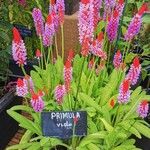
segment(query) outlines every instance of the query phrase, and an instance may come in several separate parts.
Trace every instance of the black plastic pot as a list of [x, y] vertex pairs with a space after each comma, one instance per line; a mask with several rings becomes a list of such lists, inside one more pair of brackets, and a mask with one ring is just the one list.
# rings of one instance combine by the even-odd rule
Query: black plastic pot
[[15, 96], [15, 90], [13, 90], [9, 92], [3, 96], [0, 100], [0, 150], [6, 149], [5, 148], [13, 136], [14, 136], [18, 129], [18, 123], [12, 118], [8, 115], [6, 111], [13, 106], [22, 104], [22, 98], [17, 96]]
[[[12, 73], [12, 77], [14, 77], [13, 80], [13, 81], [17, 79], [19, 77], [23, 77], [24, 75], [22, 71], [21, 67], [17, 66], [19, 65], [17, 64], [16, 63], [13, 59], [10, 59], [9, 66], [9, 68]], [[34, 65], [38, 65], [38, 63], [37, 59], [32, 59], [34, 60], [28, 60], [26, 65], [24, 67], [27, 74], [30, 75], [30, 71], [34, 69], [33, 65], [34, 67]]]

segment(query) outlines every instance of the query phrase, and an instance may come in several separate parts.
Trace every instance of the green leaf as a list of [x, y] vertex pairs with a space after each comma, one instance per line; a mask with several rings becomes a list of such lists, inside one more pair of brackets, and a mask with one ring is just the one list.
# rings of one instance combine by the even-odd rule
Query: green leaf
[[96, 145], [92, 143], [91, 143], [87, 145], [88, 148], [92, 150], [99, 150], [99, 147]]
[[22, 149], [20, 150], [24, 149], [27, 149], [30, 145], [31, 147], [32, 143], [22, 143], [24, 144], [19, 144], [11, 146], [5, 149], [8, 150], [15, 150]]
[[107, 133], [104, 131], [100, 131], [102, 132], [99, 132], [87, 135], [88, 136], [84, 137], [80, 143], [79, 147], [83, 147], [91, 142], [94, 142], [96, 140], [104, 139]]
[[41, 129], [39, 129], [37, 125], [30, 120], [26, 118], [18, 113], [14, 111], [13, 112], [10, 108], [10, 110], [7, 110], [7, 113], [19, 123], [20, 123], [20, 126], [24, 127], [24, 128], [29, 130], [32, 131], [32, 132], [38, 134], [39, 135], [43, 134], [41, 133]]
[[136, 122], [134, 125], [134, 126], [139, 132], [145, 136], [145, 137], [150, 138], [150, 128], [149, 128], [141, 123], [140, 122]]
[[32, 70], [31, 73], [31, 77], [36, 88], [40, 89], [44, 89], [43, 88], [44, 84], [43, 86], [43, 81], [38, 73], [38, 72]]
[[100, 118], [100, 119], [103, 123], [107, 131], [112, 132], [114, 128], [103, 118]]
[[28, 143], [31, 138], [33, 134], [33, 132], [29, 130], [27, 130], [24, 134], [21, 139], [20, 144], [27, 143]]
[[101, 112], [101, 107], [89, 96], [83, 93], [79, 93], [79, 96], [83, 102], [84, 102], [89, 106], [94, 108], [99, 112]]

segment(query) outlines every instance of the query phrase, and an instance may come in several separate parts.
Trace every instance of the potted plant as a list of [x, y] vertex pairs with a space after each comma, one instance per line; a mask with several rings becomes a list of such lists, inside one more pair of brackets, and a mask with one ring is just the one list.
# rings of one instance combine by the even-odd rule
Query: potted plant
[[1, 60], [0, 69], [0, 130], [1, 134], [0, 139], [0, 149], [4, 149], [7, 145], [10, 140], [14, 135], [18, 129], [18, 123], [7, 114], [6, 110], [11, 108], [13, 106], [22, 104], [21, 103], [21, 99], [23, 99], [15, 95], [15, 90], [14, 85], [16, 85], [12, 82], [10, 82], [9, 74], [10, 74], [9, 66], [10, 48], [11, 47], [9, 44], [11, 40], [12, 39], [8, 36], [11, 29], [11, 25], [7, 24], [1, 20], [0, 25], [0, 34], [1, 32], [0, 39], [0, 62]]
[[[132, 64], [126, 64], [125, 61], [129, 53], [130, 43], [129, 41], [135, 37], [140, 28], [140, 22], [146, 10], [146, 4], [143, 4], [130, 23], [124, 38], [126, 45], [121, 52], [119, 49], [115, 54], [112, 62], [111, 54], [117, 35], [119, 21], [123, 10], [124, 2], [120, 1], [111, 5], [106, 3], [105, 6], [109, 11], [105, 12], [104, 19], [98, 33], [94, 37], [94, 32], [98, 22], [99, 10], [100, 8], [96, 6], [95, 1], [81, 0], [79, 12], [79, 40], [81, 47], [81, 55], [77, 54], [74, 56], [71, 50], [66, 60], [64, 60], [64, 38], [63, 34], [64, 16], [64, 5], [61, 0], [57, 5], [57, 9], [52, 9], [56, 7], [51, 7], [51, 13], [47, 15], [46, 22], [44, 23], [41, 10], [38, 8], [34, 8], [32, 13], [37, 35], [40, 41], [41, 49], [36, 51], [36, 56], [39, 64], [34, 66], [35, 70], [32, 70], [29, 77], [24, 68], [27, 60], [26, 53], [26, 48], [18, 30], [13, 27], [13, 40], [12, 44], [13, 58], [22, 70], [24, 74], [24, 78], [17, 81], [16, 91], [18, 96], [24, 97], [27, 101], [27, 105], [14, 106], [6, 112], [18, 122], [20, 126], [27, 129], [19, 144], [7, 148], [7, 150], [24, 149], [58, 149], [79, 150], [101, 149], [108, 150], [108, 149], [117, 150], [131, 149], [136, 150], [135, 141], [130, 135], [134, 135], [140, 139], [142, 134], [150, 139], [150, 132], [149, 124], [143, 120], [148, 114], [148, 101], [150, 101], [150, 96], [139, 86], [134, 89], [132, 88], [137, 82], [140, 76], [141, 70], [141, 64], [137, 56], [132, 59]], [[57, 50], [53, 46], [53, 38], [59, 25], [61, 26], [62, 39], [61, 58], [58, 54]], [[29, 120], [15, 111], [24, 110], [32, 116], [33, 120]], [[83, 111], [87, 113], [87, 125], [79, 113], [77, 116], [78, 111]], [[67, 122], [62, 122], [57, 124], [57, 121], [67, 117], [72, 119]], [[70, 136], [65, 136], [64, 130], [71, 127]], [[85, 128], [84, 134], [79, 136], [77, 129]], [[56, 50], [56, 60], [53, 59], [53, 51]], [[53, 126], [56, 125], [63, 130], [55, 130]], [[85, 123], [78, 127], [78, 123], [83, 121]], [[137, 31], [131, 29], [138, 26], [139, 27]], [[56, 120], [50, 124], [50, 118]], [[47, 119], [43, 116], [48, 113]], [[97, 11], [93, 11], [94, 6], [95, 6]], [[110, 14], [110, 18], [105, 20], [105, 14], [107, 19]], [[50, 135], [52, 131], [56, 135]], [[138, 16], [139, 22], [136, 20]], [[69, 110], [71, 113], [67, 114]]]

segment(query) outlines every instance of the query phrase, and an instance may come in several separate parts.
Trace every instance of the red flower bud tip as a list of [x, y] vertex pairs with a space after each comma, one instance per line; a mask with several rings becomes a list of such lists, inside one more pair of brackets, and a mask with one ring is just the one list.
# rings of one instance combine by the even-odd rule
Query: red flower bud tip
[[113, 108], [115, 104], [114, 100], [113, 98], [110, 102], [110, 106]]
[[143, 100], [141, 103], [141, 104], [144, 108], [148, 103], [148, 101], [147, 100]]
[[18, 88], [19, 87], [23, 87], [24, 85], [24, 83], [22, 79], [18, 78], [17, 83]]
[[71, 62], [67, 60], [65, 64], [66, 69], [67, 68], [71, 68]]
[[52, 5], [56, 4], [56, 0], [50, 0], [50, 4]]
[[133, 64], [135, 68], [138, 68], [140, 64], [139, 59], [138, 57], [135, 57], [133, 61]]
[[125, 93], [129, 90], [130, 84], [129, 80], [124, 80], [123, 83], [123, 92]]
[[118, 3], [122, 5], [124, 2], [124, 0], [119, 0]]
[[113, 15], [114, 18], [117, 18], [119, 15], [118, 11], [116, 10], [114, 10]]
[[71, 50], [69, 50], [68, 59], [69, 61], [73, 61], [72, 60], [74, 56], [74, 52], [71, 48]]
[[38, 48], [36, 51], [36, 56], [37, 58], [41, 57], [41, 52]]
[[51, 23], [52, 25], [52, 16], [49, 14], [47, 17], [46, 23], [50, 25]]
[[14, 27], [13, 30], [13, 38], [14, 42], [19, 43], [21, 39], [21, 37], [19, 31], [18, 32], [17, 28]]
[[103, 32], [100, 32], [98, 36], [98, 41], [101, 42], [103, 40], [104, 36]]
[[76, 125], [78, 121], [78, 117], [76, 115], [73, 119], [74, 123], [74, 125]]
[[38, 100], [38, 96], [39, 98], [38, 94], [36, 94], [33, 90], [31, 94], [32, 100], [36, 100], [34, 101]]
[[145, 12], [146, 11], [148, 10], [148, 7], [146, 3], [144, 3], [140, 8], [138, 12], [138, 15], [142, 16]]
[[40, 97], [44, 96], [44, 93], [41, 89], [40, 91], [39, 89], [38, 94]]
[[81, 0], [81, 3], [86, 4], [87, 4], [91, 1], [89, 0]]
[[116, 54], [118, 56], [122, 55], [121, 54], [119, 49]]

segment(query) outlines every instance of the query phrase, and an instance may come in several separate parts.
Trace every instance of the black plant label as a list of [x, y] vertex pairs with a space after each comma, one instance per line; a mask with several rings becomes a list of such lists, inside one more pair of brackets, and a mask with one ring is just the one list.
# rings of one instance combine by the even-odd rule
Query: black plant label
[[71, 138], [73, 136], [86, 136], [87, 134], [87, 112], [85, 111], [64, 111], [59, 112], [53, 111], [55, 112], [42, 112], [41, 117], [41, 123], [43, 136], [54, 137], [65, 139]]

